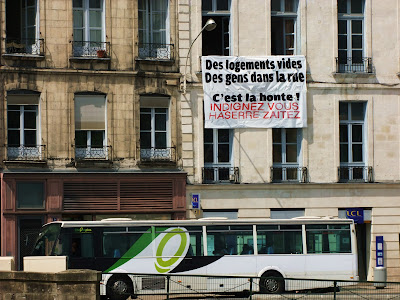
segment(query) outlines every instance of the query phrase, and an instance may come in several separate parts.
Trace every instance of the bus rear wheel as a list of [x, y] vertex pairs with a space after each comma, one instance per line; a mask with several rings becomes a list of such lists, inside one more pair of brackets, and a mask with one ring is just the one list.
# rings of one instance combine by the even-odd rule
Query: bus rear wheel
[[126, 300], [129, 296], [133, 295], [133, 286], [132, 282], [128, 276], [122, 276], [114, 275], [108, 280], [106, 288], [106, 292], [108, 297], [112, 300]]
[[263, 274], [260, 280], [260, 290], [262, 293], [275, 294], [279, 294], [283, 292], [284, 290], [284, 282], [283, 278], [281, 274], [277, 272], [268, 272], [264, 274]]

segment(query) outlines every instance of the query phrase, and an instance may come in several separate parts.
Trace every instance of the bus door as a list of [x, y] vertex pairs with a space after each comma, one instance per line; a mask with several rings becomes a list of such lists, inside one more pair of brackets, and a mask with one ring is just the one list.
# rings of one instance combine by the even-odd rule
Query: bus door
[[94, 247], [95, 241], [93, 229], [84, 227], [77, 228], [67, 229], [66, 232], [62, 233], [60, 237], [62, 241], [64, 251], [68, 257], [68, 268], [73, 269], [91, 269], [96, 270]]

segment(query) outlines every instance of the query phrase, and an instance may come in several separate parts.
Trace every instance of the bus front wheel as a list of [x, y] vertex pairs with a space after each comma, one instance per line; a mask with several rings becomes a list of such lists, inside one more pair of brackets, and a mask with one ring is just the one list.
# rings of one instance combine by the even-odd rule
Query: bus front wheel
[[128, 276], [122, 275], [113, 275], [108, 281], [106, 287], [106, 293], [108, 297], [112, 300], [126, 300], [129, 296], [133, 295], [133, 286], [132, 282]]
[[260, 291], [263, 293], [275, 294], [279, 294], [283, 292], [284, 290], [284, 281], [282, 276], [280, 273], [272, 271], [273, 272], [267, 272], [263, 274], [260, 280]]

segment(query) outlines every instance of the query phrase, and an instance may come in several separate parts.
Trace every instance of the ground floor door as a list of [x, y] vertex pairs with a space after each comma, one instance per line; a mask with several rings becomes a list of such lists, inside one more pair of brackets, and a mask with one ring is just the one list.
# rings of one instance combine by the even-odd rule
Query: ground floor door
[[370, 257], [369, 256], [371, 244], [371, 223], [364, 223], [362, 224], [356, 224], [357, 247], [358, 253], [358, 272], [360, 280], [367, 280], [368, 271], [369, 267], [369, 261]]
[[43, 224], [43, 217], [19, 217], [18, 220], [18, 270], [23, 270], [23, 257], [31, 255], [36, 239], [41, 228]]

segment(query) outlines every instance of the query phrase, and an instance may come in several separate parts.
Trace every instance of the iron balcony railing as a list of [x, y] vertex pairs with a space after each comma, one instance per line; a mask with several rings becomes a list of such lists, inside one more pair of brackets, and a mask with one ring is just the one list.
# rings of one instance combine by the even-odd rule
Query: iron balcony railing
[[280, 166], [278, 167], [274, 166], [272, 167], [271, 168], [271, 182], [292, 182], [307, 183], [308, 181], [308, 171], [307, 167], [286, 167]]
[[138, 45], [139, 51], [139, 55], [137, 56], [141, 59], [163, 60], [171, 60], [175, 57], [173, 57], [173, 53], [174, 45], [172, 44], [167, 44], [147, 43], [142, 43]]
[[175, 162], [176, 160], [176, 148], [174, 147], [159, 148], [151, 147], [153, 148], [140, 149], [140, 154], [139, 152], [141, 162]]
[[11, 38], [7, 37], [5, 40], [6, 44], [6, 54], [27, 54], [40, 56], [44, 56], [44, 39], [26, 38]]
[[369, 183], [374, 182], [373, 173], [373, 168], [369, 166], [340, 166], [338, 169], [338, 174], [339, 182], [367, 182]]
[[110, 146], [96, 147], [85, 147], [75, 146], [75, 158], [77, 161], [88, 160], [112, 160], [112, 147]]
[[92, 58], [109, 58], [111, 53], [111, 49], [110, 42], [105, 42], [83, 41], [71, 41], [72, 45], [73, 57]]
[[209, 183], [239, 183], [240, 181], [239, 172], [239, 168], [237, 167], [215, 166], [211, 166], [213, 167], [203, 167], [202, 170], [202, 182], [206, 184]]
[[354, 58], [351, 57], [343, 58], [336, 57], [336, 72], [339, 73], [373, 73], [372, 60], [370, 57]]
[[44, 161], [47, 156], [46, 155], [46, 146], [44, 145], [28, 146], [16, 146], [6, 145], [7, 153], [7, 160], [12, 161]]

